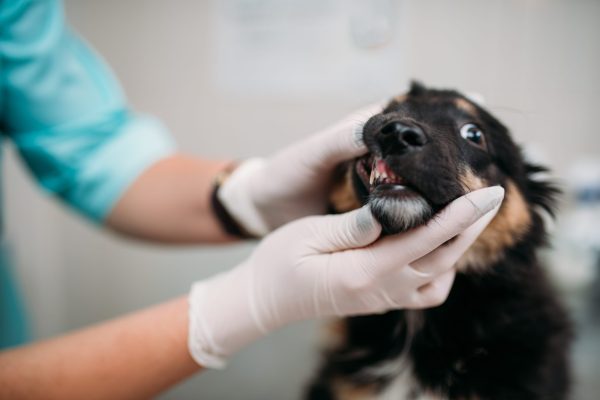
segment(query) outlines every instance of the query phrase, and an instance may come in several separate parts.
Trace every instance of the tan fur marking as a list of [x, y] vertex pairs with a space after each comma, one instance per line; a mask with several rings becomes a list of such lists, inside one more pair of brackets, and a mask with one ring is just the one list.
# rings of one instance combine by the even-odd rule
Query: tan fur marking
[[489, 186], [484, 180], [476, 175], [469, 166], [464, 166], [463, 171], [459, 179], [462, 185], [466, 192], [469, 192]]
[[347, 331], [347, 327], [345, 319], [341, 318], [335, 318], [328, 321], [323, 324], [323, 328], [319, 339], [322, 348], [329, 349], [334, 349], [342, 347], [345, 343], [348, 335]]
[[333, 382], [332, 388], [336, 399], [349, 400], [377, 400], [378, 397], [377, 392], [375, 385], [371, 385], [355, 386], [347, 382], [340, 379], [338, 379]]
[[524, 235], [531, 224], [531, 215], [526, 202], [518, 188], [510, 179], [505, 186], [505, 197], [501, 207], [498, 213], [488, 226], [475, 242], [456, 264], [456, 268], [460, 270], [479, 270], [499, 260], [502, 256], [505, 249], [511, 246]]
[[459, 98], [455, 100], [454, 99], [454, 104], [459, 108], [474, 116], [478, 113], [477, 112], [475, 106], [465, 99]]
[[361, 207], [361, 205], [353, 187], [352, 178], [352, 168], [347, 168], [341, 180], [335, 183], [329, 197], [330, 203], [337, 212], [341, 213], [350, 211]]
[[393, 98], [393, 100], [399, 103], [400, 103], [404, 102], [407, 98], [407, 95], [405, 94], [401, 94], [403, 95], [399, 95]]

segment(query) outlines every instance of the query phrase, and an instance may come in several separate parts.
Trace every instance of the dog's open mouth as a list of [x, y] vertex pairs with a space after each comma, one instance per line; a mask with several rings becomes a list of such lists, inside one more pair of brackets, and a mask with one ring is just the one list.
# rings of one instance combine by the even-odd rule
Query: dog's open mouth
[[416, 188], [410, 184], [400, 175], [392, 170], [385, 160], [377, 156], [369, 154], [357, 160], [355, 167], [358, 176], [365, 189], [369, 192], [370, 197], [388, 196], [398, 198], [417, 196], [424, 197]]
[[379, 156], [369, 154], [358, 159], [355, 164], [355, 172], [365, 194], [365, 200], [369, 204], [374, 215], [382, 225], [386, 233], [395, 233], [407, 230], [424, 223], [434, 214], [434, 208], [421, 192], [397, 172], [393, 171], [387, 162]]

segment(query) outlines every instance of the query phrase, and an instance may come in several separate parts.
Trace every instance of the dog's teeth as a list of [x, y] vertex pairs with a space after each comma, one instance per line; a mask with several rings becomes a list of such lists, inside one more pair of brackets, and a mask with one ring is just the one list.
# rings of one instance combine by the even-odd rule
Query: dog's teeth
[[369, 180], [371, 186], [384, 183], [402, 183], [402, 179], [396, 175], [381, 158], [374, 159]]

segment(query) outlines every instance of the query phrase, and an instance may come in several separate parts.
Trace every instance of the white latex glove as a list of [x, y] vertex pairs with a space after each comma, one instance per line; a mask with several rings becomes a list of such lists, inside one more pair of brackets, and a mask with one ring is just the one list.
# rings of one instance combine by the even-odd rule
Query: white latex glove
[[[269, 332], [293, 321], [330, 316], [343, 316], [385, 312], [391, 309], [428, 307], [441, 304], [449, 293], [454, 277], [453, 265], [473, 242], [497, 212], [504, 192], [499, 186], [472, 192], [454, 201], [426, 225], [407, 232], [377, 240], [382, 229], [367, 207], [344, 214], [309, 217], [295, 221], [268, 235], [259, 245], [248, 259], [233, 269], [209, 279], [193, 284], [189, 297], [190, 308], [188, 345], [191, 355], [201, 366], [217, 368], [223, 367], [226, 358], [242, 347]], [[452, 243], [439, 247], [445, 242], [460, 234]]]
[[291, 146], [284, 149], [267, 159], [255, 158], [247, 160], [238, 166], [219, 189], [218, 196], [221, 203], [246, 232], [259, 237], [288, 222], [301, 217], [325, 213], [327, 205], [328, 187], [331, 183], [333, 169], [341, 162], [365, 154], [367, 150], [362, 140], [362, 127], [369, 118], [383, 109], [383, 103], [366, 107], [353, 113], [335, 125]]

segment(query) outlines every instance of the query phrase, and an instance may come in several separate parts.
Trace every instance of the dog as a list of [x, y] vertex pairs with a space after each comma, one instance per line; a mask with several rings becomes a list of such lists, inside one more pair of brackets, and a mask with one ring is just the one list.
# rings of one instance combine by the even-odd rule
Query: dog
[[542, 213], [553, 215], [558, 190], [552, 183], [535, 178], [548, 169], [525, 161], [521, 150], [512, 140], [507, 128], [480, 105], [454, 90], [435, 90], [413, 82], [408, 93], [391, 100], [382, 112], [370, 118], [363, 127], [363, 139], [369, 150], [368, 155], [342, 164], [330, 198], [334, 212], [345, 212], [367, 204], [387, 235], [402, 232], [434, 220], [437, 213], [454, 199], [479, 188], [500, 184], [505, 190], [505, 198], [496, 216], [455, 266], [457, 274], [448, 299], [440, 306], [422, 310], [394, 310], [383, 314], [345, 318], [334, 322], [332, 344], [323, 351], [323, 362], [305, 397], [311, 400], [389, 399], [516, 400], [562, 400], [568, 397], [570, 381], [569, 348], [572, 338], [571, 322], [538, 261], [535, 251], [547, 241]]

